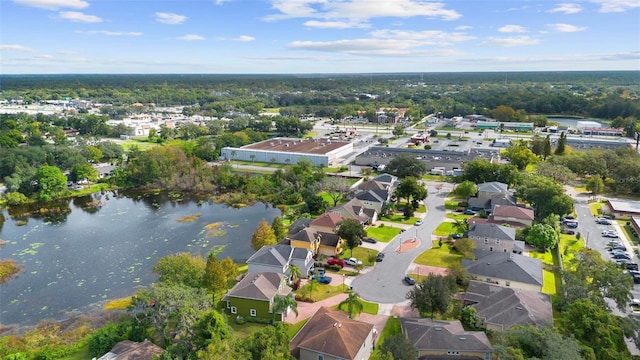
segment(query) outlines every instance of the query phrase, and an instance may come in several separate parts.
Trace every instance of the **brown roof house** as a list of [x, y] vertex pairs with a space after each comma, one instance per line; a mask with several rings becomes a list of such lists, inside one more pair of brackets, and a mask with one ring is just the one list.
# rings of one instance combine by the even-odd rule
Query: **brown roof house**
[[433, 320], [425, 318], [400, 318], [402, 331], [418, 351], [418, 358], [421, 360], [442, 360], [447, 359], [486, 360], [490, 359], [493, 352], [493, 348], [485, 333], [480, 331], [465, 331], [460, 321], [453, 321]]
[[325, 307], [321, 307], [296, 334], [290, 343], [291, 354], [297, 359], [304, 360], [336, 360], [340, 359], [359, 360], [366, 360], [370, 357], [374, 344], [376, 332], [373, 325], [348, 318], [344, 312]]
[[359, 200], [354, 198], [350, 200], [346, 203], [342, 204], [327, 211], [341, 216], [345, 219], [352, 219], [360, 222], [364, 225], [373, 223], [373, 222], [377, 221], [377, 212], [374, 207], [369, 207]]
[[483, 281], [497, 285], [532, 291], [540, 292], [543, 284], [543, 279], [542, 264], [541, 260], [513, 253], [497, 252], [492, 252], [476, 260], [462, 260], [462, 264], [467, 270], [471, 280]]
[[[268, 320], [272, 318], [271, 312], [275, 296], [285, 296], [290, 293], [292, 289], [287, 284], [287, 277], [283, 274], [271, 272], [265, 272], [263, 273], [249, 273], [228, 292], [223, 299], [227, 304], [227, 308], [229, 313], [236, 316], [259, 318]], [[282, 313], [275, 318], [280, 321], [287, 315], [289, 308], [286, 313]]]
[[521, 224], [521, 226], [530, 226], [533, 224], [534, 216], [534, 210], [526, 208], [517, 206], [503, 205], [494, 205], [492, 213], [490, 217], [491, 222], [498, 223], [503, 222], [511, 224]]
[[107, 353], [99, 358], [97, 360], [152, 360], [154, 356], [158, 356], [162, 354], [164, 350], [147, 339], [142, 342], [134, 342], [129, 340], [125, 340], [118, 343]]
[[333, 233], [333, 232], [337, 231], [340, 222], [344, 220], [344, 219], [340, 214], [331, 212], [326, 212], [315, 219], [310, 222], [309, 226], [317, 231]]
[[538, 292], [494, 285], [485, 282], [471, 281], [464, 295], [464, 306], [472, 306], [476, 308], [479, 321], [476, 325], [493, 331], [505, 331], [516, 325], [522, 325], [531, 324], [537, 326], [553, 326], [552, 302], [549, 295]]

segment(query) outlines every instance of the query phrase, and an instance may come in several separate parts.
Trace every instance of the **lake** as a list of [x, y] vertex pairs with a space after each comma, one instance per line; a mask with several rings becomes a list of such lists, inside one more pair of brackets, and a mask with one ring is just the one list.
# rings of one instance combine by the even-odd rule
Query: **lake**
[[249, 244], [252, 235], [261, 219], [271, 222], [281, 211], [261, 203], [237, 209], [207, 201], [185, 200], [171, 200], [167, 194], [127, 195], [113, 191], [47, 205], [48, 209], [54, 208], [59, 211], [25, 214], [4, 210], [5, 221], [0, 231], [0, 239], [6, 240], [6, 245], [0, 248], [0, 259], [12, 258], [24, 269], [19, 275], [0, 287], [0, 324], [32, 325], [46, 318], [63, 319], [80, 312], [85, 307], [112, 299], [132, 295], [138, 287], [148, 285], [157, 279], [151, 271], [157, 259], [167, 255], [182, 252], [206, 254], [215, 249], [221, 249], [219, 258], [229, 257], [239, 261], [245, 260], [254, 253]]

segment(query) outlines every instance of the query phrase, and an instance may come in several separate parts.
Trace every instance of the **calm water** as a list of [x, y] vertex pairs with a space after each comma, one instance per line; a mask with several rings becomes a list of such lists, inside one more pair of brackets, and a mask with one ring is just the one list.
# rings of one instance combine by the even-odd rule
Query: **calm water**
[[[270, 223], [281, 211], [262, 204], [237, 209], [209, 202], [185, 201], [175, 202], [162, 195], [150, 195], [143, 197], [118, 196], [112, 192], [62, 203], [59, 214], [54, 215], [22, 217], [27, 223], [23, 226], [5, 210], [6, 221], [0, 230], [0, 238], [7, 242], [0, 250], [0, 259], [12, 258], [25, 269], [20, 275], [0, 287], [0, 324], [33, 324], [45, 318], [63, 319], [89, 305], [115, 298], [132, 295], [137, 287], [147, 285], [156, 279], [151, 270], [157, 259], [166, 255], [185, 251], [205, 255], [214, 249], [223, 247], [219, 257], [229, 256], [237, 260], [247, 259], [253, 252], [250, 246], [251, 236], [260, 220], [265, 219]], [[178, 222], [179, 218], [198, 213], [202, 215], [191, 222]], [[214, 223], [223, 223], [218, 229], [210, 230], [204, 226]]]

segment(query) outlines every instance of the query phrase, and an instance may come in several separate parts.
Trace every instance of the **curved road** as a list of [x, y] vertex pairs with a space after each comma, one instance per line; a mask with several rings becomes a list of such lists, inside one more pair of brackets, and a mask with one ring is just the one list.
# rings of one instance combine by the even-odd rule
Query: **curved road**
[[[424, 201], [428, 211], [427, 215], [424, 219], [422, 225], [411, 228], [395, 237], [386, 247], [384, 251], [385, 255], [384, 261], [377, 263], [372, 270], [355, 278], [351, 283], [353, 290], [359, 294], [361, 298], [368, 301], [386, 304], [395, 304], [407, 301], [405, 295], [411, 288], [402, 281], [409, 266], [418, 255], [432, 247], [431, 235], [436, 228], [445, 218], [445, 212], [444, 201], [450, 188], [444, 188], [438, 193], [434, 186], [429, 183], [428, 196]], [[421, 241], [416, 248], [401, 253], [396, 251], [404, 240], [416, 238], [416, 232]]]

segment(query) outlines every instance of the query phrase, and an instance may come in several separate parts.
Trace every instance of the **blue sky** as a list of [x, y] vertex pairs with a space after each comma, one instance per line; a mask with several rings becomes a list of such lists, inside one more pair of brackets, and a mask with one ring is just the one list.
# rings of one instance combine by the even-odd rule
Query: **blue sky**
[[204, 1], [98, 0], [0, 0], [0, 74], [87, 73], [328, 73], [589, 70], [640, 70], [640, 0], [537, 1], [477, 0], [431, 1], [417, 0], [211, 0]]

